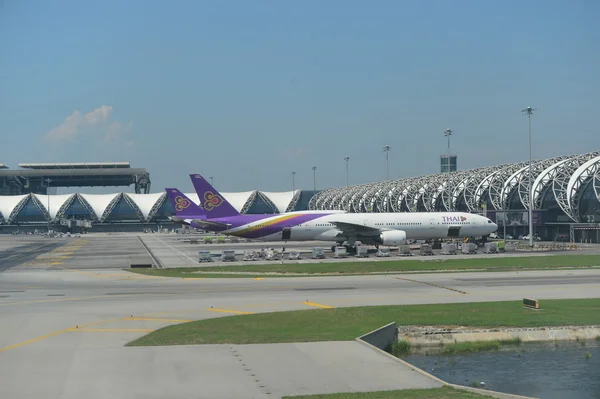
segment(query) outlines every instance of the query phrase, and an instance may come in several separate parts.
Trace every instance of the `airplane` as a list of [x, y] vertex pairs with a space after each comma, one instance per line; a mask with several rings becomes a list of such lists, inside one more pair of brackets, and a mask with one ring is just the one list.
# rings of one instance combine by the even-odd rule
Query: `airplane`
[[344, 244], [350, 252], [354, 251], [356, 240], [365, 245], [397, 246], [405, 244], [407, 240], [431, 240], [451, 238], [478, 237], [486, 237], [497, 230], [497, 225], [488, 218], [480, 215], [462, 212], [417, 212], [395, 213], [350, 213], [343, 211], [300, 211], [277, 214], [241, 214], [216, 190], [200, 175], [194, 173], [190, 177], [200, 200], [202, 208], [194, 203], [177, 189], [167, 188], [166, 192], [176, 211], [176, 218], [197, 228], [240, 237], [268, 241], [332, 241], [340, 245]]

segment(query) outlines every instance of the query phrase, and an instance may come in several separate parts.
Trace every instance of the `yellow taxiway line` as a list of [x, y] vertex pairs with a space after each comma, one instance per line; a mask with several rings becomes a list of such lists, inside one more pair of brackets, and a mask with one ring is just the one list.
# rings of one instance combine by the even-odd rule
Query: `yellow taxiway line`
[[179, 319], [169, 319], [161, 318], [141, 317], [129, 317], [127, 318], [123, 318], [123, 320], [144, 321], [152, 321], [170, 323], [181, 323], [190, 322], [193, 320]]
[[209, 311], [216, 312], [226, 313], [241, 314], [254, 314], [253, 312], [249, 312], [233, 310], [223, 309], [209, 308], [204, 309]]
[[305, 301], [304, 304], [310, 306], [325, 309], [333, 309], [333, 307], [331, 306], [315, 303], [313, 302]]
[[138, 329], [116, 328], [68, 328], [70, 329], [66, 329], [66, 331], [71, 332], [147, 332], [145, 333], [150, 332], [156, 331], [152, 329]]

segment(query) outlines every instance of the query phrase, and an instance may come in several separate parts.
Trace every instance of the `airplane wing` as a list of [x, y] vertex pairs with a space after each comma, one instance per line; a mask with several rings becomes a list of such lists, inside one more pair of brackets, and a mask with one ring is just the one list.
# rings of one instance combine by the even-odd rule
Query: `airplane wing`
[[333, 224], [340, 230], [342, 235], [355, 236], [378, 236], [382, 230], [372, 227], [359, 224], [344, 222], [330, 221], [329, 223]]
[[230, 228], [231, 224], [227, 224], [208, 220], [200, 219], [191, 219], [176, 217], [171, 216], [170, 219], [176, 222], [181, 222], [189, 225], [193, 223], [200, 228], [206, 230], [210, 230], [215, 228], [224, 229]]
[[229, 228], [232, 224], [228, 224], [211, 221], [207, 220], [199, 219], [189, 219], [185, 220], [187, 221], [195, 223], [193, 224], [200, 227], [201, 229], [208, 230], [215, 229], [213, 228], [225, 229]]

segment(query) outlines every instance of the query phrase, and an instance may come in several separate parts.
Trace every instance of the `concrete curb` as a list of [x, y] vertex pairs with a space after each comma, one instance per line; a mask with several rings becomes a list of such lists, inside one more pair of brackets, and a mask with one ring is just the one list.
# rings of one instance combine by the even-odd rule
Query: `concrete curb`
[[[388, 340], [381, 341], [381, 334], [382, 330], [389, 330], [392, 325], [395, 327], [396, 323], [394, 322], [356, 338], [355, 341], [376, 351], [381, 355], [385, 356], [391, 359], [432, 380], [435, 381], [444, 386], [448, 386], [456, 389], [475, 393], [500, 399], [538, 399], [536, 398], [523, 396], [481, 389], [459, 385], [449, 383], [405, 361], [366, 341], [371, 336], [376, 335], [380, 343], [387, 341]], [[397, 328], [395, 332], [391, 339], [395, 339], [397, 332]]]
[[425, 347], [434, 347], [461, 342], [504, 340], [519, 339], [524, 342], [570, 341], [579, 339], [592, 340], [600, 335], [600, 327], [576, 327], [558, 328], [520, 329], [501, 331], [455, 332], [427, 334], [415, 336], [400, 334], [401, 339], [408, 341], [414, 345]]

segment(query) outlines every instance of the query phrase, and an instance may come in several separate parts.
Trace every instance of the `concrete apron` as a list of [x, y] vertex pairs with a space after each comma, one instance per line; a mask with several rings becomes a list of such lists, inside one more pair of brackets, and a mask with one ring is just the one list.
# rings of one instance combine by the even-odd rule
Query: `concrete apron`
[[574, 326], [572, 327], [550, 327], [534, 328], [496, 329], [483, 330], [479, 329], [476, 331], [437, 330], [433, 329], [429, 332], [406, 331], [402, 328], [398, 328], [398, 339], [408, 341], [415, 346], [440, 346], [460, 342], [486, 341], [519, 339], [523, 342], [534, 342], [578, 340], [593, 340], [600, 335], [600, 326], [580, 327]]

